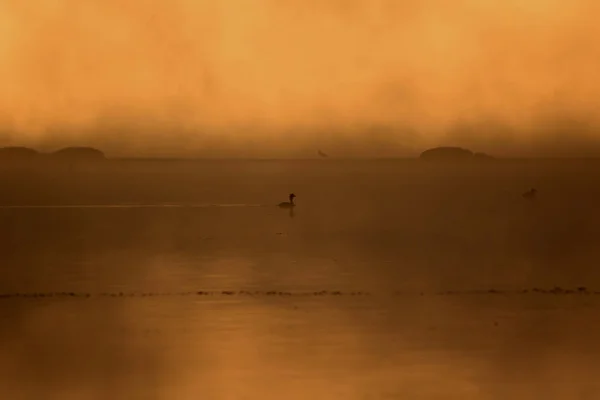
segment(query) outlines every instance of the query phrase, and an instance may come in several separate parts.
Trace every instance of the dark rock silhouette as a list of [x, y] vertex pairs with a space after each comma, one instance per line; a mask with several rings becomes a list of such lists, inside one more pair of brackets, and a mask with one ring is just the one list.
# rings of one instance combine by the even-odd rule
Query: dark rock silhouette
[[485, 161], [494, 160], [494, 157], [484, 153], [475, 153], [468, 149], [457, 147], [435, 147], [422, 152], [419, 158], [425, 161], [453, 162], [470, 161]]
[[40, 156], [40, 154], [36, 150], [25, 147], [4, 147], [0, 149], [0, 161], [30, 161]]
[[89, 147], [68, 147], [59, 150], [51, 154], [53, 159], [69, 161], [69, 162], [78, 161], [102, 161], [106, 159], [106, 158], [103, 152], [97, 149]]

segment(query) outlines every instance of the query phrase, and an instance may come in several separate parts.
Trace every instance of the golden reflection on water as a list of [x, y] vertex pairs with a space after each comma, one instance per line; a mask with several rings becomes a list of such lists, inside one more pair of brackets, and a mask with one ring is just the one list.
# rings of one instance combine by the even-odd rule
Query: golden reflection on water
[[[149, 399], [360, 399], [531, 399], [543, 394], [546, 399], [585, 398], [600, 393], [597, 381], [600, 325], [593, 323], [600, 298], [592, 294], [489, 293], [436, 296], [433, 292], [393, 295], [388, 291], [393, 284], [367, 278], [346, 264], [312, 256], [299, 262], [287, 253], [272, 253], [262, 258], [218, 255], [207, 257], [172, 252], [127, 260], [127, 253], [101, 256], [94, 265], [63, 264], [61, 273], [36, 275], [35, 286], [88, 290], [92, 297], [10, 298], [0, 299], [1, 335], [0, 392], [5, 398], [92, 399], [96, 398]], [[310, 295], [310, 291], [342, 289], [345, 294], [360, 287], [370, 295]], [[305, 289], [306, 295], [267, 296], [268, 289]], [[215, 295], [177, 294], [200, 289], [217, 291]], [[248, 290], [248, 295], [220, 295], [220, 290]], [[103, 292], [114, 295], [124, 290], [124, 296], [104, 297], [96, 295]]]
[[[7, 398], [91, 399], [95, 398], [210, 399], [460, 399], [535, 398], [542, 393], [549, 399], [586, 398], [585, 393], [598, 393], [596, 357], [600, 348], [596, 342], [600, 328], [590, 322], [599, 301], [593, 295], [517, 295], [390, 296], [372, 286], [373, 296], [171, 296], [98, 298], [4, 299], [0, 305], [3, 319], [0, 391]], [[189, 286], [189, 266], [173, 257], [170, 264], [148, 263], [139, 285], [175, 287]], [[202, 270], [208, 280], [225, 283], [228, 276], [235, 276], [241, 288], [245, 278], [252, 285], [252, 263], [245, 259], [207, 261]], [[134, 283], [124, 276], [125, 287]]]

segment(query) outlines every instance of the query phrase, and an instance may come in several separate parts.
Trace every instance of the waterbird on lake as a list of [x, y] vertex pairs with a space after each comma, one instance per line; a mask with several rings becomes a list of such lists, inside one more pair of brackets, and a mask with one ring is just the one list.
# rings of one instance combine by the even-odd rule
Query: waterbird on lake
[[279, 207], [284, 208], [291, 208], [295, 206], [294, 199], [297, 196], [293, 193], [289, 194], [289, 202], [283, 202], [278, 205]]
[[522, 194], [522, 196], [526, 199], [534, 199], [536, 196], [537, 191], [535, 188], [531, 188], [530, 190]]

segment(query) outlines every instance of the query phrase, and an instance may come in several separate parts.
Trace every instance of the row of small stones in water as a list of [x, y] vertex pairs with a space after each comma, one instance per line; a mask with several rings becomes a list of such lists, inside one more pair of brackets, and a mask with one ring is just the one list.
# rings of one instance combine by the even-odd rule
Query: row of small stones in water
[[[153, 292], [137, 293], [133, 292], [127, 293], [123, 292], [103, 293], [94, 294], [90, 293], [62, 292], [7, 293], [0, 294], [0, 298], [13, 298], [17, 297], [30, 298], [63, 297], [81, 297], [85, 298], [94, 297], [148, 297], [171, 296], [248, 296], [370, 296], [376, 294], [371, 292], [361, 291], [330, 291], [324, 290], [320, 291], [308, 292], [270, 291], [195, 291], [173, 293], [171, 292]], [[516, 290], [497, 290], [493, 289], [487, 290], [457, 291], [444, 291], [429, 294], [438, 295], [499, 294], [526, 294], [530, 293], [564, 295], [574, 294], [591, 295], [600, 295], [600, 291], [591, 291], [584, 287], [579, 287], [575, 289], [565, 289], [558, 287], [550, 289], [543, 289], [539, 288]], [[428, 294], [424, 292], [415, 293], [403, 292], [392, 292], [393, 295], [418, 295], [423, 296]]]

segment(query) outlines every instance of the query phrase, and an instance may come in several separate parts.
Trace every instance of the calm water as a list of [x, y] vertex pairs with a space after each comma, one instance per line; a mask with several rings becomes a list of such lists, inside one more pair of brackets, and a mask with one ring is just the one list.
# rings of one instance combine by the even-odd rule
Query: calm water
[[[600, 162], [517, 162], [477, 166], [427, 166], [412, 161], [168, 162], [118, 162], [95, 167], [0, 170], [0, 271], [0, 320], [0, 395], [13, 399], [502, 399], [596, 399], [600, 394], [599, 294], [590, 293], [600, 289]], [[293, 213], [274, 206], [294, 191], [298, 206]], [[539, 189], [539, 198], [531, 203], [519, 195], [531, 187]], [[539, 293], [557, 286], [566, 289], [587, 287], [579, 293]]]

